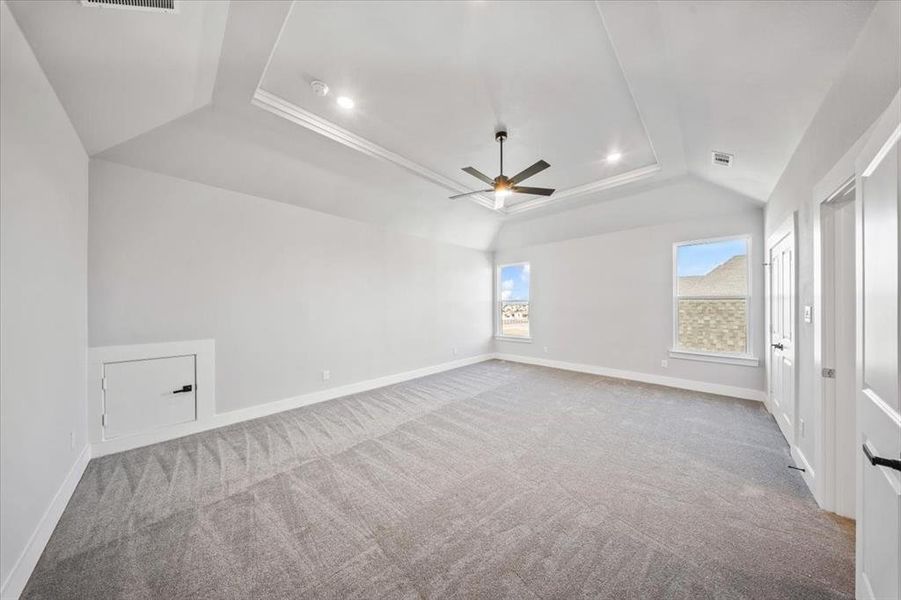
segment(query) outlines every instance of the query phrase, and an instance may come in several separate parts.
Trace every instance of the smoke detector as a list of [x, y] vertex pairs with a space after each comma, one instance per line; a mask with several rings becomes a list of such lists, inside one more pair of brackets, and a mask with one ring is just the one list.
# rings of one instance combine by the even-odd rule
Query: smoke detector
[[329, 86], [325, 83], [318, 80], [314, 80], [309, 84], [312, 90], [316, 96], [322, 97], [326, 96], [329, 92]]
[[712, 151], [712, 164], [721, 166], [730, 167], [732, 166], [734, 158], [734, 154], [724, 153], [726, 152]]
[[177, 13], [177, 0], [81, 0], [82, 6], [104, 7], [148, 11], [170, 13]]

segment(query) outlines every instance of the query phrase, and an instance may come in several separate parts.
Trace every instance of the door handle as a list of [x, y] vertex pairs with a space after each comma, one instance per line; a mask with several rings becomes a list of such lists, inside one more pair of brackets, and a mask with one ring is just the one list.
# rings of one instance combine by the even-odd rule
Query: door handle
[[871, 465], [877, 466], [883, 466], [900, 471], [901, 471], [901, 460], [885, 458], [873, 455], [868, 446], [864, 443], [863, 447], [863, 451]]
[[784, 347], [782, 343], [777, 343], [775, 344], [771, 344], [772, 347], [779, 350], [784, 350]]
[[175, 390], [172, 391], [173, 394], [190, 392], [193, 390], [193, 386], [190, 384], [186, 385], [183, 385], [181, 389]]

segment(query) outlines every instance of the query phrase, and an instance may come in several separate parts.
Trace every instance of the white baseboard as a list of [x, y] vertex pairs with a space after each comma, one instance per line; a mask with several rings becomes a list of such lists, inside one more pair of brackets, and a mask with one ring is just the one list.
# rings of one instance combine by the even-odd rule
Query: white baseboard
[[258, 418], [293, 409], [414, 379], [481, 362], [494, 358], [494, 354], [483, 354], [475, 356], [363, 381], [269, 402], [233, 411], [215, 414], [211, 417], [139, 434], [97, 442], [92, 445], [92, 455], [97, 457], [153, 444], [220, 427]]
[[67, 474], [24, 549], [0, 589], [0, 597], [4, 600], [11, 600], [18, 599], [39, 559], [91, 458], [91, 446], [87, 443]]
[[665, 386], [726, 396], [763, 402], [767, 399], [764, 391], [747, 388], [672, 377], [610, 368], [593, 365], [583, 364], [502, 353], [497, 353], [495, 357], [502, 360], [550, 367], [564, 370], [580, 372]]
[[359, 382], [336, 387], [323, 390], [216, 415], [216, 427], [258, 418], [285, 411], [379, 388], [442, 372], [493, 359], [494, 354], [485, 354], [476, 356]]
[[[146, 433], [87, 445], [73, 465], [18, 560], [0, 590], [0, 598], [12, 600], [18, 598], [24, 588], [91, 457], [102, 456], [216, 428], [398, 383], [493, 359], [498, 359], [643, 382], [764, 402], [766, 397], [765, 391], [596, 366], [501, 353], [485, 354], [314, 392], [225, 413], [215, 414], [212, 418]], [[802, 474], [813, 490], [813, 472], [803, 455], [799, 451], [794, 458], [809, 471]]]
[[638, 381], [685, 389], [759, 401], [765, 401], [765, 392], [759, 390], [608, 368], [603, 367], [500, 353], [489, 353], [386, 376], [313, 392], [224, 413], [220, 413], [188, 423], [184, 423], [148, 432], [92, 443], [92, 456], [97, 457], [145, 446], [212, 429], [266, 416], [280, 412], [378, 388], [496, 358], [506, 360]]
[[791, 456], [797, 465], [805, 470], [800, 473], [814, 498], [821, 507], [824, 507], [818, 488], [815, 471], [800, 448], [791, 444], [790, 449]]

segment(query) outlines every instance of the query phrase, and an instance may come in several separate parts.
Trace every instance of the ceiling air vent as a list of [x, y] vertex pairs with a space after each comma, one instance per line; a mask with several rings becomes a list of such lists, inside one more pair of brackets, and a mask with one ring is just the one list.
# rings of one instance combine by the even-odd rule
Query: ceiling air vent
[[724, 152], [712, 151], [712, 164], [727, 167], [731, 167], [734, 159], [734, 155]]
[[114, 8], [173, 13], [177, 12], [177, 4], [176, 0], [81, 0], [82, 5], [87, 6], [100, 6]]

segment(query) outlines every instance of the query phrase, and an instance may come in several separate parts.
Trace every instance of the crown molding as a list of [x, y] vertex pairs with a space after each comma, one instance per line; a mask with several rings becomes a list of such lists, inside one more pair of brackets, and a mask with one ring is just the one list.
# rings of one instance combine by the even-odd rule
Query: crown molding
[[[349, 131], [268, 91], [258, 87], [253, 95], [252, 104], [271, 113], [340, 143], [364, 154], [390, 162], [410, 172], [456, 193], [466, 193], [472, 190], [424, 166]], [[538, 197], [500, 209], [495, 209], [493, 199], [482, 194], [471, 196], [471, 200], [482, 206], [505, 215], [517, 214], [547, 206], [565, 200], [638, 181], [652, 176], [662, 170], [658, 161], [653, 164], [613, 176], [558, 191], [548, 197]]]
[[[253, 104], [271, 113], [295, 123], [369, 156], [388, 161], [421, 177], [457, 193], [465, 193], [473, 191], [423, 166], [347, 130], [300, 107], [258, 87], [251, 100]], [[494, 211], [494, 200], [482, 195], [471, 197], [475, 202]]]
[[516, 214], [540, 208], [562, 200], [584, 195], [642, 180], [652, 176], [659, 172], [661, 168], [659, 164], [655, 164], [636, 169], [614, 176], [595, 181], [590, 183], [561, 190], [548, 197], [539, 197], [509, 206], [505, 210], [505, 214]]

